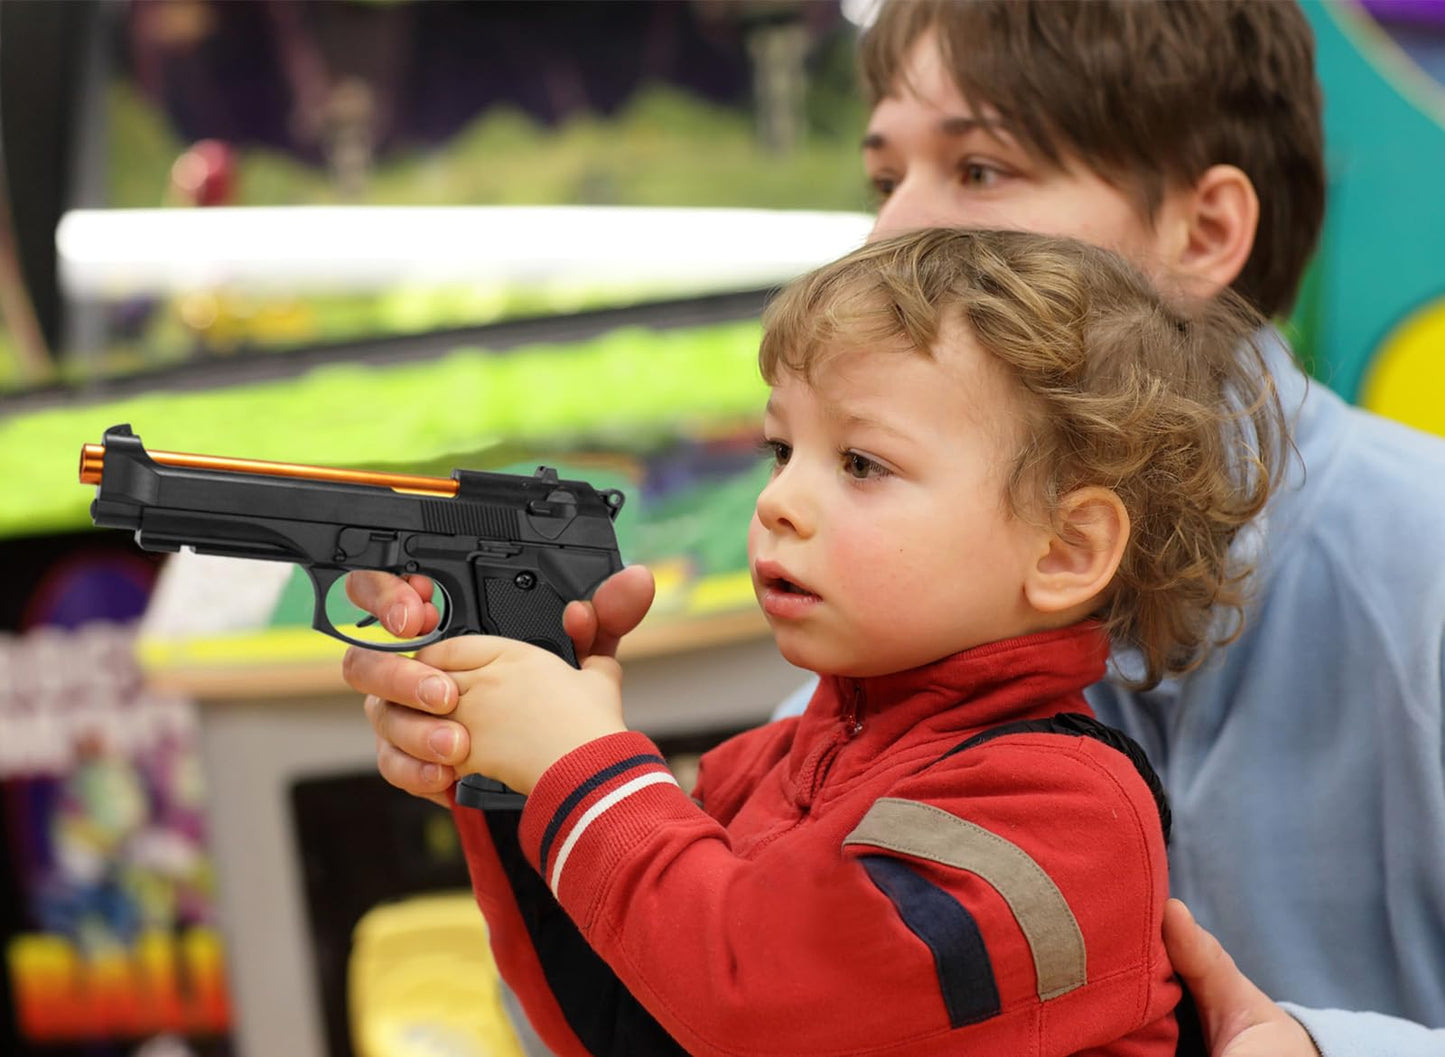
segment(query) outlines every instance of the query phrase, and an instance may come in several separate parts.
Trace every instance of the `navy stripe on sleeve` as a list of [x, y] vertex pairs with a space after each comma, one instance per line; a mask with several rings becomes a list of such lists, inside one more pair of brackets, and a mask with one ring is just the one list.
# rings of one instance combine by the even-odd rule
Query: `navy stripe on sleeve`
[[562, 801], [544, 831], [539, 850], [539, 869], [542, 875], [546, 876], [551, 848], [570, 813], [588, 794], [607, 781], [627, 771], [650, 763], [666, 768], [666, 761], [658, 754], [639, 754], [611, 765], [598, 772], [580, 785]]
[[487, 811], [486, 819], [497, 856], [510, 881], [521, 917], [537, 955], [544, 976], [569, 1027], [592, 1057], [686, 1057], [685, 1051], [627, 989], [586, 940], [524, 856], [517, 833], [521, 812], [512, 811]]
[[977, 923], [971, 913], [949, 893], [928, 881], [904, 862], [886, 856], [860, 856], [860, 860], [874, 883], [891, 901], [907, 926], [932, 951], [941, 990], [952, 1028], [983, 1021], [998, 1014], [1001, 1006], [991, 962]]

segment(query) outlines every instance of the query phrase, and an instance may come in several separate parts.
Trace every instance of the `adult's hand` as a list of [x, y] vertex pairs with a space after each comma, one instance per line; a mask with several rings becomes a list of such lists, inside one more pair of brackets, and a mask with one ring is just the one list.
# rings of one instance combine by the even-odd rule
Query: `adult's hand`
[[[448, 718], [458, 702], [457, 684], [448, 674], [409, 657], [350, 646], [343, 659], [343, 679], [365, 697], [365, 712], [376, 734], [378, 770], [386, 781], [402, 790], [447, 806], [447, 793], [458, 777], [454, 768], [469, 756], [471, 749], [466, 727]], [[636, 627], [651, 606], [655, 589], [652, 575], [645, 567], [632, 566], [603, 581], [589, 602], [572, 602], [564, 612], [564, 624], [579, 658], [615, 655], [619, 640]], [[420, 637], [435, 628], [439, 615], [432, 602], [433, 584], [424, 577], [399, 578], [385, 573], [369, 572], [348, 575], [345, 589], [353, 602], [379, 619], [395, 635], [404, 639]]]
[[1211, 1057], [1321, 1057], [1306, 1030], [1244, 975], [1215, 937], [1195, 921], [1184, 903], [1173, 898], [1166, 904], [1163, 926], [1164, 942], [1173, 966], [1189, 988], [1195, 1000]]

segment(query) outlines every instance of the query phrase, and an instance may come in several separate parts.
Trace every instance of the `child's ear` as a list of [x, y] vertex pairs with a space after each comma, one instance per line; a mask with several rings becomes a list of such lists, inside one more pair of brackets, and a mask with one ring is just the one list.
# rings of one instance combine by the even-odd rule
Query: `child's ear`
[[1192, 186], [1175, 192], [1166, 208], [1176, 228], [1171, 263], [1172, 269], [1195, 296], [1211, 297], [1234, 282], [1248, 262], [1259, 223], [1259, 204], [1257, 194], [1248, 176], [1236, 166], [1219, 164], [1208, 168]]
[[1130, 534], [1130, 519], [1126, 508], [1116, 493], [1104, 487], [1089, 486], [1072, 491], [1061, 500], [1056, 514], [1054, 531], [1046, 537], [1046, 547], [1026, 573], [1024, 585], [1025, 597], [1034, 610], [1044, 613], [1062, 613], [1079, 608], [1081, 617], [1091, 609], [1110, 584], [1122, 558]]

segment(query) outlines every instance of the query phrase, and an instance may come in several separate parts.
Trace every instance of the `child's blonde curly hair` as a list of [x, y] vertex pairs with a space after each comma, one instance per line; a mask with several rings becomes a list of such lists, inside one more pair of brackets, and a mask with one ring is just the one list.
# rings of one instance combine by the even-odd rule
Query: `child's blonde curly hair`
[[1210, 646], [1231, 641], [1240, 631], [1249, 569], [1230, 555], [1231, 542], [1266, 503], [1290, 449], [1283, 412], [1259, 345], [1263, 318], [1230, 290], [1186, 312], [1169, 304], [1151, 284], [1117, 255], [1082, 242], [1021, 232], [934, 229], [873, 243], [796, 281], [771, 302], [765, 315], [759, 366], [770, 384], [786, 371], [809, 377], [827, 356], [854, 349], [900, 347], [931, 357], [945, 325], [958, 319], [985, 350], [1007, 365], [1022, 387], [1025, 439], [1008, 476], [1007, 499], [1013, 516], [1053, 520], [1060, 499], [1079, 487], [1101, 485], [1118, 494], [1131, 520], [1131, 537], [1098, 614], [1115, 643], [1137, 648], [1145, 670], [1132, 684], [1143, 688], [1197, 665]]

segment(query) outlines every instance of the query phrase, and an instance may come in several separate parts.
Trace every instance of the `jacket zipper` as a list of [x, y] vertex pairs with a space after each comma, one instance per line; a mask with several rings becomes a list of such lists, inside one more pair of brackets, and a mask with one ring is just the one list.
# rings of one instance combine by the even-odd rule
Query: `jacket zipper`
[[863, 731], [863, 723], [862, 719], [866, 702], [862, 685], [855, 681], [852, 686], [852, 698], [849, 709], [845, 718], [845, 737], [849, 741]]
[[835, 741], [817, 770], [812, 787], [814, 799], [823, 786], [841, 750], [863, 730], [863, 717], [866, 701], [862, 684], [854, 681], [849, 703], [843, 717], [841, 737]]
[[853, 682], [851, 697], [842, 717], [842, 730], [820, 756], [813, 770], [808, 786], [808, 798], [798, 822], [811, 813], [812, 806], [836, 760], [840, 750], [863, 730], [863, 716], [866, 700], [861, 684]]

